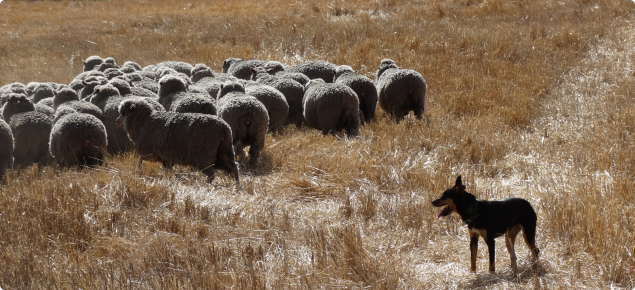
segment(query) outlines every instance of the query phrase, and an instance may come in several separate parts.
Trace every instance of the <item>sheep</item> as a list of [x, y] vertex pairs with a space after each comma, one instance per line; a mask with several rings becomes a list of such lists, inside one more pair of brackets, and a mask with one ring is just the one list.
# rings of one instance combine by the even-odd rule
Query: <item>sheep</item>
[[0, 119], [0, 179], [4, 178], [6, 171], [13, 168], [14, 159], [13, 155], [14, 151], [14, 140], [12, 132], [9, 124], [2, 119]]
[[344, 128], [349, 136], [356, 136], [359, 129], [359, 101], [354, 91], [350, 88], [342, 84], [326, 83], [320, 79], [315, 79], [308, 83], [303, 102], [304, 113], [304, 117], [309, 127], [321, 130], [324, 135], [331, 133], [333, 135]]
[[109, 80], [107, 78], [97, 77], [91, 77], [93, 76], [87, 78], [82, 82], [83, 86], [83, 87], [80, 92], [79, 90], [79, 95], [80, 99], [82, 99], [86, 98], [92, 94], [95, 86], [106, 84]]
[[155, 66], [160, 67], [168, 67], [175, 70], [175, 71], [186, 74], [188, 78], [191, 76], [193, 67], [191, 64], [185, 62], [175, 61], [167, 61], [159, 63]]
[[192, 83], [196, 83], [200, 80], [207, 77], [219, 79], [223, 82], [230, 80], [239, 80], [232, 76], [225, 73], [219, 73], [215, 72], [210, 68], [204, 64], [200, 63], [194, 66], [190, 79]]
[[78, 112], [70, 107], [64, 107], [56, 112], [55, 122], [50, 133], [49, 144], [49, 149], [50, 153], [55, 160], [61, 167], [80, 166], [99, 166], [103, 164], [103, 153], [107, 145], [107, 135], [105, 125], [93, 115]]
[[52, 110], [53, 106], [54, 98], [52, 97], [48, 98], [46, 98], [39, 101], [37, 104], [44, 105], [50, 107]]
[[117, 68], [109, 68], [105, 70], [104, 73], [105, 74], [107, 79], [110, 80], [116, 77], [123, 76], [126, 74]]
[[245, 158], [244, 147], [249, 145], [250, 165], [255, 165], [259, 159], [260, 151], [264, 148], [265, 138], [268, 128], [268, 124], [269, 118], [266, 107], [259, 101], [255, 97], [244, 94], [244, 89], [238, 82], [226, 82], [219, 93], [218, 108], [218, 116], [227, 122], [231, 128], [232, 137], [235, 151], [240, 158], [241, 165], [245, 163]]
[[387, 59], [383, 59], [377, 72], [377, 87], [379, 103], [380, 107], [386, 112], [395, 118], [398, 124], [412, 109], [418, 119], [421, 119], [424, 109], [425, 98], [427, 87], [425, 80], [419, 73], [413, 70], [405, 69], [400, 69], [393, 60]]
[[[111, 85], [115, 88], [117, 89], [119, 95], [123, 97], [133, 94], [131, 84], [131, 82], [123, 79], [121, 78], [114, 78], [109, 81], [107, 85]], [[91, 103], [92, 101], [92, 97], [94, 97], [94, 94], [91, 98]], [[95, 90], [97, 89], [96, 87]]]
[[281, 133], [288, 115], [289, 107], [284, 95], [279, 91], [271, 86], [257, 83], [253, 83], [245, 85], [245, 93], [254, 97], [263, 103], [267, 110], [269, 118], [269, 132], [277, 132]]
[[159, 87], [157, 82], [153, 78], [149, 78], [144, 76], [139, 72], [133, 72], [135, 73], [126, 74], [126, 77], [131, 81], [133, 86], [138, 88], [142, 88], [155, 94], [158, 94]]
[[214, 168], [223, 169], [233, 174], [237, 183], [239, 183], [239, 169], [235, 160], [234, 149], [232, 145], [232, 134], [230, 126], [219, 117], [210, 115], [191, 113], [162, 112], [156, 111], [143, 99], [139, 98], [125, 99], [119, 106], [119, 116], [116, 121], [118, 126], [123, 127], [134, 144], [135, 151], [138, 155], [138, 166], [140, 170], [143, 159], [153, 159], [163, 163], [168, 169], [173, 164], [190, 165], [196, 167], [208, 176], [208, 182], [212, 181], [214, 174]]
[[90, 102], [95, 105], [103, 111], [104, 117], [103, 123], [107, 134], [108, 152], [113, 153], [124, 152], [128, 151], [132, 148], [132, 144], [127, 135], [126, 131], [116, 125], [116, 120], [119, 115], [118, 104], [125, 99], [120, 94], [119, 90], [111, 84], [106, 84], [95, 88], [95, 94], [91, 97]]
[[360, 121], [364, 121], [369, 124], [374, 117], [378, 99], [377, 88], [371, 79], [365, 76], [357, 75], [355, 71], [349, 66], [343, 65], [336, 68], [335, 72], [334, 83], [346, 85], [355, 91], [359, 99], [360, 111], [363, 117]]
[[249, 60], [243, 60], [236, 58], [228, 58], [223, 63], [223, 68], [222, 72], [233, 76], [237, 78], [244, 79], [250, 79], [251, 75], [251, 68], [260, 66], [266, 62], [264, 61], [255, 59]]
[[38, 83], [33, 87], [32, 91], [32, 95], [27, 95], [32, 99], [33, 103], [38, 103], [40, 100], [54, 96], [54, 91], [55, 91], [53, 87], [47, 83]]
[[84, 101], [80, 101], [78, 94], [69, 88], [64, 88], [57, 92], [53, 100], [53, 108], [56, 112], [60, 106], [68, 106], [78, 111], [78, 112], [90, 114], [96, 117], [103, 122], [104, 118], [103, 112], [98, 107], [91, 103]]
[[280, 77], [292, 79], [298, 82], [303, 86], [307, 84], [310, 80], [307, 76], [302, 73], [293, 72], [289, 72], [285, 70], [285, 66], [281, 63], [276, 61], [269, 61], [262, 65], [262, 67], [266, 68], [268, 73]]
[[[78, 92], [84, 87], [84, 80], [85, 80], [91, 77], [95, 77], [100, 78], [107, 79], [104, 73], [96, 70], [91, 70], [93, 71], [89, 71], [83, 72], [76, 76], [71, 82], [68, 86], [74, 90]], [[56, 89], [57, 90], [60, 88]]]
[[259, 83], [271, 86], [281, 92], [285, 97], [289, 108], [287, 118], [285, 124], [295, 124], [299, 129], [304, 121], [302, 114], [303, 110], [302, 101], [304, 94], [304, 87], [296, 81], [290, 79], [280, 78], [275, 76], [269, 75], [266, 68], [261, 67], [251, 68], [252, 74], [252, 79]]
[[126, 61], [120, 68], [121, 71], [125, 73], [130, 73], [142, 70], [142, 68], [138, 63], [130, 61]]
[[166, 111], [171, 111], [185, 113], [199, 113], [215, 115], [217, 111], [215, 101], [210, 97], [206, 97], [202, 94], [198, 94], [187, 92], [187, 86], [184, 81], [184, 80], [179, 77], [169, 75], [162, 78], [159, 83], [160, 87], [159, 92], [159, 101]]
[[10, 93], [27, 94], [26, 91], [26, 86], [23, 84], [18, 82], [14, 82], [0, 87], [0, 97], [4, 94]]
[[94, 55], [89, 57], [84, 61], [84, 65], [83, 70], [85, 72], [95, 70], [104, 62], [104, 59], [99, 56]]
[[13, 135], [15, 145], [13, 154], [14, 160], [14, 165], [16, 169], [22, 169], [39, 162], [42, 166], [46, 161], [48, 156], [48, 145], [52, 124], [51, 118], [42, 113], [36, 111], [32, 102], [23, 94], [12, 94], [7, 97], [2, 110], [3, 119], [8, 123]]
[[335, 70], [336, 66], [335, 64], [329, 62], [315, 61], [307, 62], [304, 63], [286, 67], [284, 71], [291, 73], [301, 73], [305, 75], [311, 79], [315, 79], [320, 78], [329, 83], [333, 83], [334, 74], [333, 70]]
[[40, 112], [52, 118], [54, 114], [55, 111], [50, 107], [42, 103], [36, 103], [35, 105], [34, 103], [35, 111]]
[[119, 68], [114, 59], [115, 58], [109, 57], [105, 59], [103, 63], [98, 66], [97, 70], [101, 72], [103, 72], [108, 69], [111, 68]]
[[208, 67], [203, 64], [197, 64], [194, 68], [192, 72], [191, 80], [196, 86], [201, 88], [205, 90], [208, 94], [214, 98], [217, 96], [221, 86], [225, 81], [234, 81], [239, 80], [232, 76], [222, 73], [215, 73]]

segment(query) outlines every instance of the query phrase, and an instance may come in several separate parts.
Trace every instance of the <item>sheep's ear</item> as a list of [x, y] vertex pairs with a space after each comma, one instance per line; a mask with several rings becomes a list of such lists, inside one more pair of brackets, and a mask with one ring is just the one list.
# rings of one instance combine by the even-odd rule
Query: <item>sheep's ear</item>
[[336, 75], [336, 70], [332, 70], [334, 75], [335, 73]]
[[272, 72], [276, 69], [274, 68], [270, 68], [269, 70], [268, 68], [268, 72]]
[[250, 70], [253, 74], [255, 71], [256, 70], [252, 67], [250, 67]]

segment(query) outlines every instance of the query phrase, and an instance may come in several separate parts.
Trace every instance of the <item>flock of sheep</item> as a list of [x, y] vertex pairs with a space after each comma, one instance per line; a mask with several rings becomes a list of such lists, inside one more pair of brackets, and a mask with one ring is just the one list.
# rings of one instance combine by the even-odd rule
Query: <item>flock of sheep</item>
[[0, 87], [2, 114], [0, 121], [0, 176], [4, 176], [6, 170], [23, 168], [36, 164], [46, 164], [52, 157], [61, 167], [102, 165], [105, 152], [118, 153], [134, 150], [138, 157], [138, 167], [144, 159], [159, 161], [167, 168], [177, 164], [194, 166], [212, 179], [216, 168], [226, 170], [239, 182], [239, 165], [244, 166], [246, 158], [243, 147], [249, 146], [249, 161], [251, 166], [257, 162], [268, 132], [281, 132], [285, 124], [303, 125], [320, 130], [326, 135], [345, 130], [348, 135], [356, 136], [361, 123], [369, 123], [373, 119], [377, 103], [398, 122], [412, 110], [420, 120], [424, 110], [426, 84], [422, 76], [414, 70], [400, 69], [393, 60], [383, 59], [378, 69], [376, 84], [369, 78], [359, 75], [348, 65], [337, 66], [329, 62], [309, 62], [290, 66], [274, 61], [228, 59], [223, 62], [222, 73], [215, 72], [203, 64], [192, 65], [184, 62], [169, 61], [144, 67], [129, 61], [120, 66], [113, 59], [90, 56], [84, 63], [84, 71], [69, 84], [32, 82], [28, 84], [12, 83]]

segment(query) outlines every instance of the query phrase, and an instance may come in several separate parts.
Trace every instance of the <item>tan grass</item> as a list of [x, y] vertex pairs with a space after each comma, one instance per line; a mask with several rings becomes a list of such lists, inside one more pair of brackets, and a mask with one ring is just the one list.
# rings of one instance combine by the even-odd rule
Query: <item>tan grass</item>
[[[381, 58], [393, 58], [400, 66], [420, 71], [429, 85], [424, 120], [409, 118], [397, 126], [380, 113], [377, 121], [362, 128], [359, 138], [325, 137], [313, 130], [287, 128], [284, 135], [268, 136], [261, 164], [247, 171], [239, 187], [223, 172], [209, 185], [201, 174], [180, 166], [168, 172], [155, 163], [144, 162], [144, 174], [136, 173], [134, 155], [115, 156], [98, 170], [64, 171], [51, 167], [13, 172], [0, 190], [0, 285], [3, 289], [240, 288], [272, 289], [321, 288], [445, 289], [450, 288], [535, 288], [555, 289], [620, 287], [631, 290], [635, 285], [635, 231], [634, 156], [635, 109], [632, 92], [635, 37], [631, 1], [539, 1], [467, 0], [423, 1], [176, 1], [3, 1], [0, 5], [0, 85], [11, 82], [52, 81], [67, 83], [81, 71], [83, 59], [91, 55], [112, 56], [120, 63], [130, 60], [146, 65], [170, 59], [207, 64], [217, 71], [226, 57], [256, 58], [294, 63], [316, 58], [349, 65], [372, 78]], [[487, 274], [487, 252], [482, 245], [476, 275], [469, 272], [468, 234], [456, 216], [438, 220], [430, 202], [451, 184], [459, 173], [478, 198], [497, 199], [513, 196], [527, 198], [538, 212], [537, 242], [542, 251], [538, 270], [532, 271], [526, 245], [517, 245], [520, 275], [512, 275], [503, 241], [497, 243], [497, 274]]]

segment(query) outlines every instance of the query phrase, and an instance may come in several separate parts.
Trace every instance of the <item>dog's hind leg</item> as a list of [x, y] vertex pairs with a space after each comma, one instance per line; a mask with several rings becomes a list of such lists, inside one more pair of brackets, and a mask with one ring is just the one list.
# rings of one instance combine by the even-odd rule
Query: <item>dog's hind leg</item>
[[471, 261], [471, 271], [474, 272], [476, 271], [476, 265], [478, 249], [478, 240], [479, 236], [477, 234], [470, 232], [470, 241]]
[[506, 246], [510, 256], [512, 271], [517, 274], [517, 258], [515, 252], [515, 240], [517, 235], [520, 231], [522, 227], [523, 226], [517, 225], [516, 225], [507, 230], [505, 234]]

